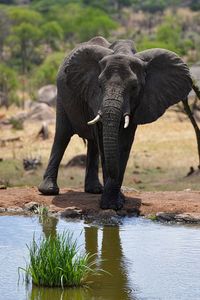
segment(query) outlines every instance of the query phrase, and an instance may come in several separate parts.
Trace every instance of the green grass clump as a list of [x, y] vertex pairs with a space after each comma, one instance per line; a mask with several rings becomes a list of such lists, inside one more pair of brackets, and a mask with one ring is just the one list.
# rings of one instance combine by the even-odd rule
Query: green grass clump
[[93, 274], [98, 274], [100, 270], [94, 268], [95, 263], [94, 255], [88, 254], [78, 254], [79, 249], [77, 246], [77, 242], [73, 240], [73, 235], [67, 232], [63, 232], [62, 234], [58, 234], [55, 236], [49, 236], [48, 238], [42, 237], [39, 243], [36, 242], [35, 237], [33, 237], [33, 240], [30, 246], [27, 246], [29, 251], [30, 259], [30, 263], [24, 268], [19, 268], [25, 272], [25, 277], [26, 283], [30, 283], [30, 278], [32, 278], [32, 283], [38, 286], [61, 287], [69, 287], [80, 286], [86, 284], [88, 277]]
[[156, 215], [152, 215], [148, 216], [148, 220], [149, 219], [152, 221], [157, 221], [158, 219]]
[[9, 121], [12, 126], [13, 129], [18, 130], [23, 130], [23, 121], [18, 119], [15, 119], [13, 116]]

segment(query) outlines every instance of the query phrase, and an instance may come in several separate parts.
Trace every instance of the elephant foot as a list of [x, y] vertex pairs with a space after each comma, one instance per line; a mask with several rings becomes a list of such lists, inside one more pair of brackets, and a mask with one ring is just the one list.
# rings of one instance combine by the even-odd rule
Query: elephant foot
[[55, 180], [56, 179], [46, 177], [43, 181], [39, 186], [38, 188], [39, 192], [40, 192], [45, 195], [58, 195], [59, 193], [59, 188]]
[[111, 194], [102, 194], [101, 200], [100, 203], [100, 207], [103, 209], [108, 209], [119, 210], [123, 208], [123, 205], [125, 201], [125, 197], [121, 192], [116, 196], [115, 194], [115, 196]]
[[102, 194], [103, 190], [103, 187], [101, 183], [97, 180], [97, 181], [85, 183], [85, 192], [87, 193], [98, 194]]

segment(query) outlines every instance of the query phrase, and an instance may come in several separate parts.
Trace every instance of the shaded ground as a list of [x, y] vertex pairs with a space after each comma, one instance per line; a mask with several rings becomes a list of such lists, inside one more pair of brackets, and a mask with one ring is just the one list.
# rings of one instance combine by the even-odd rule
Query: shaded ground
[[[3, 208], [18, 207], [24, 208], [26, 204], [32, 201], [43, 205], [49, 208], [49, 210], [55, 212], [62, 211], [66, 211], [67, 208], [75, 208], [81, 211], [81, 215], [89, 215], [98, 213], [102, 211], [99, 207], [99, 195], [94, 195], [85, 193], [81, 190], [77, 189], [65, 189], [61, 190], [61, 194], [57, 196], [44, 196], [39, 194], [36, 188], [9, 188], [5, 190], [0, 190], [0, 208], [3, 212]], [[196, 213], [200, 214], [200, 191], [191, 191], [169, 192], [137, 192], [129, 190], [125, 191], [126, 199], [125, 208], [118, 214], [125, 215], [129, 214], [148, 215], [154, 215], [159, 212], [167, 212], [179, 214], [184, 213]]]

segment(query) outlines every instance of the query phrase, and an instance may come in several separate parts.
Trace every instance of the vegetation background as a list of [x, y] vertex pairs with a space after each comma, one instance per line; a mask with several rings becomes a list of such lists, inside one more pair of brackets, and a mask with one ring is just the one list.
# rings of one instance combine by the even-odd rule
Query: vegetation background
[[[37, 90], [47, 84], [55, 84], [56, 73], [63, 58], [78, 43], [89, 39], [96, 35], [102, 35], [112, 41], [125, 38], [132, 39], [135, 43], [138, 51], [150, 48], [159, 47], [168, 49], [177, 52], [190, 66], [200, 60], [200, 0], [146, 0], [142, 1], [136, 0], [42, 0], [0, 0], [0, 94], [4, 93], [4, 104], [9, 110], [5, 113], [9, 115], [15, 113], [14, 104], [22, 108], [26, 99], [37, 100]], [[192, 129], [187, 121], [182, 123], [173, 115], [169, 113], [167, 119], [140, 129], [137, 137], [138, 141], [135, 145], [136, 153], [134, 160], [129, 162], [128, 171], [124, 182], [132, 187], [136, 185], [140, 189], [182, 189], [186, 187], [199, 189], [198, 179], [193, 178], [185, 183], [185, 176], [190, 166], [198, 164], [194, 134]], [[40, 141], [40, 147], [34, 138], [39, 130], [38, 125], [27, 125], [21, 135], [22, 145], [10, 144], [8, 151], [0, 150], [0, 155], [3, 159], [0, 166], [0, 180], [10, 185], [39, 184], [44, 168], [37, 170], [30, 177], [24, 171], [22, 165], [22, 158], [28, 153], [34, 156], [41, 147], [40, 155], [46, 163], [52, 142], [54, 127], [50, 125], [51, 137], [49, 141]], [[79, 185], [83, 183], [83, 173], [74, 171], [67, 176], [61, 169], [60, 176], [61, 186], [66, 184], [66, 176], [71, 184]], [[85, 147], [75, 140], [67, 157], [69, 160], [77, 152], [85, 152]], [[1, 138], [18, 133], [10, 133], [10, 129], [1, 129]], [[158, 139], [155, 144], [155, 135]]]
[[20, 103], [23, 99], [16, 91], [20, 89], [30, 94], [34, 94], [35, 89], [45, 84], [55, 83], [57, 69], [65, 53], [70, 51], [77, 43], [87, 40], [96, 35], [103, 35], [111, 41], [122, 38], [129, 38], [135, 41], [138, 50], [156, 47], [166, 48], [186, 57], [187, 62], [191, 63], [200, 59], [200, 0], [185, 1], [175, 0], [146, 0], [142, 1], [136, 0], [55, 0], [0, 0], [0, 90], [7, 93], [7, 106], [14, 102]]

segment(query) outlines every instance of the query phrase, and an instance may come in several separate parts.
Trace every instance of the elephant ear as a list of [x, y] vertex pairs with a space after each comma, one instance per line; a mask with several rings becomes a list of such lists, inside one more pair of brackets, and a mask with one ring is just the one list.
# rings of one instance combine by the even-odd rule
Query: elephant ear
[[180, 57], [173, 52], [167, 50], [161, 49], [151, 49], [149, 50], [143, 51], [134, 55], [145, 62], [145, 82], [140, 95], [139, 103], [134, 115], [134, 119], [137, 124], [143, 124], [152, 122], [159, 118], [165, 111], [168, 107], [179, 102], [181, 100], [185, 100], [192, 88], [192, 81], [190, 76], [189, 69], [186, 64], [182, 61]]
[[75, 99], [80, 99], [88, 103], [89, 106], [95, 110], [98, 108], [96, 102], [98, 99], [100, 94], [100, 90], [98, 82], [98, 77], [100, 73], [100, 67], [98, 62], [105, 56], [109, 55], [113, 53], [113, 51], [105, 47], [98, 45], [94, 45], [86, 43], [82, 44], [71, 53], [67, 59], [66, 63], [64, 67], [64, 71], [66, 75], [66, 81], [67, 85], [73, 93], [75, 95]]

